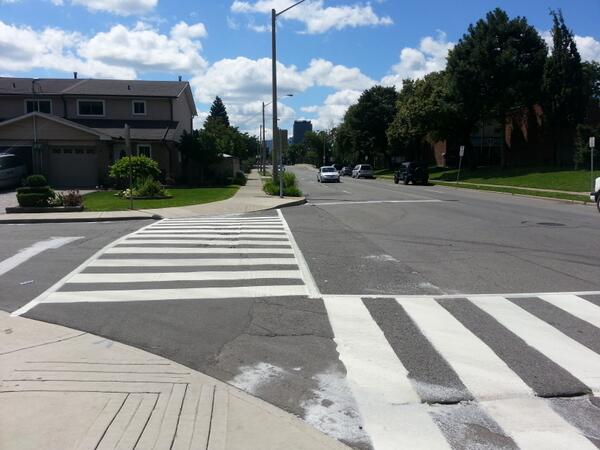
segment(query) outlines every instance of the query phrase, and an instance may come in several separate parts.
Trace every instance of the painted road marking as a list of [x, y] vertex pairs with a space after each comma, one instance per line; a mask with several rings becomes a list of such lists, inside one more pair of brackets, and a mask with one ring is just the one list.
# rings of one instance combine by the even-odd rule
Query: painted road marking
[[541, 299], [567, 312], [572, 315], [597, 327], [600, 328], [600, 307], [582, 298], [575, 295], [563, 294], [556, 294], [552, 295], [544, 295], [540, 296]]
[[59, 291], [51, 293], [44, 301], [44, 303], [75, 303], [96, 302], [101, 303], [116, 302], [156, 301], [179, 300], [219, 299], [236, 298], [256, 298], [267, 297], [306, 296], [308, 292], [305, 285], [266, 285], [264, 286], [222, 287], [206, 288], [162, 289], [127, 290], [70, 291]]
[[197, 245], [220, 246], [233, 246], [246, 245], [267, 246], [271, 246], [281, 244], [288, 244], [288, 242], [283, 240], [279, 241], [245, 240], [242, 239], [238, 240], [233, 240], [215, 239], [211, 240], [193, 239], [129, 239], [121, 245], [146, 244], [150, 245], [155, 244], [160, 244], [164, 245], [168, 244], [173, 245]]
[[69, 280], [69, 284], [74, 283], [127, 283], [150, 282], [181, 281], [233, 280], [279, 279], [301, 279], [301, 272], [298, 270], [272, 270], [268, 271], [260, 270], [255, 270], [251, 271], [224, 271], [180, 272], [144, 273], [83, 273], [77, 274]]
[[267, 265], [297, 265], [296, 258], [245, 258], [241, 259], [235, 258], [231, 258], [181, 259], [177, 259], [97, 259], [89, 264], [90, 267], [187, 267], [191, 267], [196, 266], [200, 267], [221, 266], [244, 266]]
[[14, 255], [0, 262], [0, 276], [8, 272], [35, 256], [47, 250], [53, 249], [57, 249], [72, 242], [82, 239], [84, 237], [52, 237], [46, 240], [37, 242], [30, 246], [21, 250]]
[[[459, 376], [461, 380], [488, 414], [512, 437], [522, 450], [543, 448], [564, 449], [595, 449], [594, 445], [563, 419], [543, 399], [534, 397], [534, 392], [486, 345], [432, 298], [426, 299], [416, 299], [396, 298], [398, 302], [405, 310], [436, 349]], [[499, 400], [494, 403], [488, 400]]]
[[217, 253], [222, 254], [292, 254], [295, 252], [290, 248], [231, 248], [195, 248], [155, 247], [127, 247], [117, 246], [107, 250], [104, 254], [213, 254]]
[[565, 369], [593, 390], [595, 395], [600, 394], [600, 355], [564, 334], [544, 321], [506, 299], [498, 296], [468, 298], [471, 302], [492, 316], [501, 324], [522, 339], [528, 344]]
[[[376, 449], [450, 449], [449, 445], [427, 412], [427, 406], [420, 404], [421, 400], [408, 377], [408, 372], [396, 355], [379, 328], [360, 299], [352, 300], [344, 297], [324, 296], [324, 301], [334, 333], [340, 358], [347, 370], [347, 380], [356, 400], [367, 431]], [[409, 409], [406, 405], [413, 405]]]
[[442, 203], [442, 200], [434, 199], [430, 199], [426, 200], [381, 200], [359, 201], [347, 201], [333, 202], [329, 202], [309, 203], [313, 206], [325, 206], [348, 205], [373, 204], [386, 204], [425, 203]]

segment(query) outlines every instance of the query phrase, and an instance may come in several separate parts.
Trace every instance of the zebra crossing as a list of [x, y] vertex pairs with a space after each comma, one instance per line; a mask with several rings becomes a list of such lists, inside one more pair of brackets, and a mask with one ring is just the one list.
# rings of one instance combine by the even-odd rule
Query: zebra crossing
[[[375, 449], [417, 448], [438, 449], [451, 448], [452, 432], [435, 413], [442, 405], [453, 404], [456, 409], [467, 403], [477, 409], [479, 414], [511, 440], [509, 448], [532, 449], [595, 449], [600, 440], [600, 426], [590, 430], [585, 421], [600, 423], [600, 408], [596, 408], [595, 416], [584, 420], [553, 404], [552, 398], [596, 399], [600, 392], [600, 330], [598, 326], [600, 296], [581, 297], [570, 293], [531, 297], [475, 296], [463, 298], [407, 297], [383, 298], [365, 298], [358, 296], [324, 296], [323, 300], [332, 326], [340, 358], [346, 367], [348, 381]], [[475, 443], [462, 440], [461, 448], [471, 448]], [[577, 326], [563, 326], [569, 321]]]
[[299, 261], [289, 229], [282, 215], [269, 214], [258, 216], [220, 217], [161, 220], [124, 237], [107, 246], [43, 294], [12, 314], [21, 315], [41, 303], [122, 302], [221, 299], [231, 298], [300, 297], [310, 296], [310, 290], [305, 282], [306, 272], [304, 260]]

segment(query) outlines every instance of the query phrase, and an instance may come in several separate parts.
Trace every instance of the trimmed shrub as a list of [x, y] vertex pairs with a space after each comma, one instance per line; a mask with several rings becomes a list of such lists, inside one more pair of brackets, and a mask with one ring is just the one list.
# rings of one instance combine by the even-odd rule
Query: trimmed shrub
[[53, 194], [53, 190], [48, 186], [44, 186], [34, 187], [24, 186], [26, 187], [21, 187], [16, 189], [17, 195], [24, 194], [29, 194], [33, 193], [42, 194], [46, 194], [50, 198]]
[[151, 177], [147, 177], [134, 191], [134, 197], [163, 197], [167, 196], [167, 193], [161, 184], [156, 180]]
[[17, 195], [18, 202], [21, 207], [44, 207], [49, 206], [49, 202], [53, 197], [49, 197], [45, 194], [37, 193], [28, 193], [24, 194]]
[[127, 186], [129, 181], [129, 175], [130, 167], [131, 165], [132, 177], [135, 185], [140, 180], [145, 180], [149, 177], [156, 179], [161, 173], [157, 162], [152, 159], [142, 155], [129, 158], [128, 156], [120, 159], [110, 167], [109, 176], [115, 180], [118, 186], [123, 187]]
[[233, 184], [241, 186], [245, 186], [247, 182], [247, 179], [243, 172], [237, 172], [237, 173], [234, 178], [233, 177], [232, 184]]
[[25, 185], [29, 187], [41, 187], [48, 186], [48, 183], [46, 179], [43, 175], [34, 174], [27, 177], [26, 180]]
[[[267, 194], [272, 195], [279, 195], [280, 186], [278, 182], [274, 182], [270, 180], [264, 184], [263, 189]], [[283, 195], [289, 197], [300, 197], [304, 194], [295, 186], [285, 187], [284, 185]]]

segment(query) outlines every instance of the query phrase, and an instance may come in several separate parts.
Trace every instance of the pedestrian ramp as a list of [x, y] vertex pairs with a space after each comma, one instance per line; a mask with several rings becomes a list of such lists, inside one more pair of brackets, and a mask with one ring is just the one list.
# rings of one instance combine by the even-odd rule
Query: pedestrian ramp
[[[535, 297], [519, 296], [477, 295], [462, 298], [323, 296], [340, 358], [347, 370], [347, 380], [355, 398], [367, 431], [376, 449], [407, 448], [439, 449], [460, 448], [476, 448], [485, 442], [485, 448], [558, 449], [595, 449], [600, 439], [600, 397], [600, 295], [549, 294]], [[452, 423], [454, 417], [462, 417], [457, 423]]]
[[256, 216], [232, 216], [161, 220], [116, 241], [99, 252], [47, 291], [12, 315], [21, 315], [40, 303], [55, 304], [94, 302], [131, 302], [220, 299], [310, 296], [311, 292], [305, 281], [310, 275], [295, 244], [287, 223], [281, 214], [270, 213]]

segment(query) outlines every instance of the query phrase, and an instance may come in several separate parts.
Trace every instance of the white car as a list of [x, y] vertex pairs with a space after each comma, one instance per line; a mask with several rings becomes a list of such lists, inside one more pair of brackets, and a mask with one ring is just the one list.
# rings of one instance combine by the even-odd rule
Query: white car
[[367, 164], [359, 164], [353, 169], [352, 174], [352, 178], [374, 178], [373, 170], [371, 165]]
[[339, 173], [334, 166], [322, 166], [317, 174], [317, 182], [340, 182], [340, 177]]
[[19, 185], [28, 172], [25, 164], [18, 156], [10, 154], [0, 154], [0, 187], [10, 187]]

